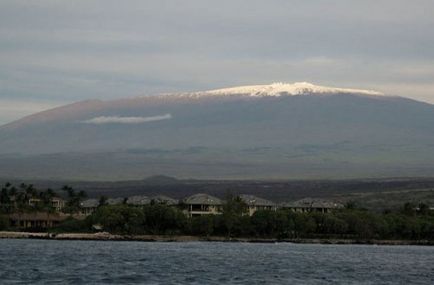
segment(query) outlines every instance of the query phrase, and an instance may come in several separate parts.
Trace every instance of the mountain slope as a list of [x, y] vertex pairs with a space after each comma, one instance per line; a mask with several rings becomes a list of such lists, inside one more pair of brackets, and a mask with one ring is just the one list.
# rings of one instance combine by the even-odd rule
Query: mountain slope
[[[33, 115], [0, 127], [0, 154], [4, 155], [0, 163], [0, 171], [6, 175], [30, 172], [32, 176], [73, 177], [96, 177], [136, 178], [158, 174], [176, 175], [186, 177], [276, 177], [311, 177], [408, 176], [427, 176], [434, 168], [434, 105], [397, 97], [390, 97], [374, 91], [335, 88], [316, 86], [308, 83], [280, 84], [238, 87], [200, 92], [173, 94], [108, 101], [84, 101]], [[92, 165], [88, 170], [80, 170], [80, 161]], [[38, 165], [46, 165], [44, 170], [38, 170]]]

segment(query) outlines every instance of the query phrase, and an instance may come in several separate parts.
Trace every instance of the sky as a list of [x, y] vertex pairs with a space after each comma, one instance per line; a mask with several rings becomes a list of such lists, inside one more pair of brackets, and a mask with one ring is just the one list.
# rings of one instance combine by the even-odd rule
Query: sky
[[87, 99], [112, 99], [181, 91], [195, 91], [242, 85], [305, 81], [320, 85], [377, 90], [390, 95], [405, 96], [434, 104], [434, 0], [352, 0], [314, 0], [310, 1], [268, 0], [223, 0], [217, 1], [195, 0], [118, 1], [104, 0], [44, 0], [38, 1], [0, 0], [0, 125], [35, 112], [61, 105]]

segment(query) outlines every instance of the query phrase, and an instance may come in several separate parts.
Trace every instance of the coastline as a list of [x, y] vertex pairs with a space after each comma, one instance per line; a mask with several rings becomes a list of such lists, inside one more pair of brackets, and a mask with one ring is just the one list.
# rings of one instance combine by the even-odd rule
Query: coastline
[[14, 232], [6, 231], [0, 231], [0, 239], [34, 239], [57, 240], [84, 240], [107, 241], [132, 241], [155, 242], [233, 242], [256, 243], [285, 243], [308, 244], [319, 244], [342, 245], [360, 244], [369, 245], [409, 245], [430, 246], [434, 246], [434, 241], [428, 240], [386, 240], [364, 239], [338, 239], [316, 238], [301, 238], [285, 239], [263, 238], [231, 238], [216, 236], [202, 237], [204, 236], [170, 235], [117, 235], [104, 232], [96, 233], [60, 233], [58, 234], [50, 233]]

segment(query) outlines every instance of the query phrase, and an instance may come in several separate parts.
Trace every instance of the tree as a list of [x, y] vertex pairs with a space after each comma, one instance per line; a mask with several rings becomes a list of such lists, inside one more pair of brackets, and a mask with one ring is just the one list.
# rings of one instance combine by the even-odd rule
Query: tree
[[6, 216], [0, 215], [0, 230], [6, 230], [9, 226], [9, 220]]
[[49, 188], [47, 190], [39, 193], [39, 197], [41, 201], [37, 208], [40, 210], [44, 210], [50, 212], [54, 211], [54, 207], [52, 205], [52, 199], [54, 198], [55, 194], [53, 190]]
[[107, 199], [109, 199], [105, 196], [101, 196], [99, 200], [98, 207], [99, 207], [103, 206], [107, 204]]
[[4, 186], [6, 187], [3, 187], [0, 193], [0, 204], [1, 208], [0, 209], [0, 214], [1, 212], [5, 213], [9, 213], [11, 209], [11, 199], [8, 187]]
[[419, 203], [419, 208], [418, 206], [419, 210], [418, 213], [422, 215], [426, 215], [428, 214], [430, 210], [428, 205], [424, 203]]
[[403, 205], [402, 210], [402, 212], [404, 215], [411, 216], [415, 215], [415, 207], [416, 209], [415, 205], [409, 202], [407, 202]]
[[353, 210], [355, 209], [358, 208], [357, 202], [353, 200], [348, 200], [350, 201], [347, 201], [344, 207], [346, 208], [344, 209]]
[[271, 211], [261, 210], [255, 212], [251, 218], [253, 229], [256, 235], [259, 236], [270, 236], [272, 233], [272, 225], [271, 221], [272, 217], [271, 218], [272, 213]]
[[214, 215], [206, 215], [202, 216], [196, 217], [191, 218], [191, 233], [194, 235], [209, 236], [213, 234], [214, 233], [216, 218]]
[[179, 233], [185, 226], [186, 220], [185, 216], [179, 209], [162, 204], [156, 204], [152, 205], [147, 205], [143, 207], [143, 211], [145, 216], [145, 228], [149, 233], [154, 234]]
[[80, 233], [88, 232], [92, 231], [92, 219], [89, 217], [83, 220], [78, 220], [71, 217], [69, 217], [54, 228], [50, 229], [50, 232], [56, 232], [58, 233], [62, 232], [71, 233], [75, 232]]
[[294, 223], [294, 233], [296, 237], [301, 236], [306, 236], [315, 232], [317, 226], [315, 221], [312, 216], [308, 213], [294, 213], [293, 219]]
[[143, 211], [137, 208], [122, 204], [118, 205], [110, 205], [99, 207], [96, 212], [92, 217], [94, 223], [102, 224], [103, 228], [111, 233], [126, 234], [140, 234], [144, 232], [144, 223], [145, 217]]
[[61, 189], [66, 192], [67, 192], [68, 198], [65, 211], [71, 213], [78, 212], [80, 209], [80, 203], [83, 199], [87, 197], [86, 193], [83, 191], [76, 192], [72, 187], [66, 185]]
[[247, 213], [248, 208], [246, 203], [238, 196], [229, 195], [227, 195], [225, 204], [223, 206], [222, 216], [221, 217], [223, 226], [225, 230], [227, 236], [230, 237], [234, 228], [235, 224], [239, 223], [240, 218]]

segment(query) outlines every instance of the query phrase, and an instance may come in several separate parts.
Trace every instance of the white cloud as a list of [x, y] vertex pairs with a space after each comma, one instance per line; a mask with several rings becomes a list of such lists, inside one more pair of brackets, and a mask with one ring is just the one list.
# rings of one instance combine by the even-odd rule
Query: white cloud
[[102, 116], [83, 121], [83, 123], [90, 124], [98, 124], [96, 125], [103, 124], [136, 124], [145, 123], [164, 120], [172, 119], [172, 115], [170, 114], [166, 114], [162, 115], [146, 117], [131, 117], [109, 116]]

